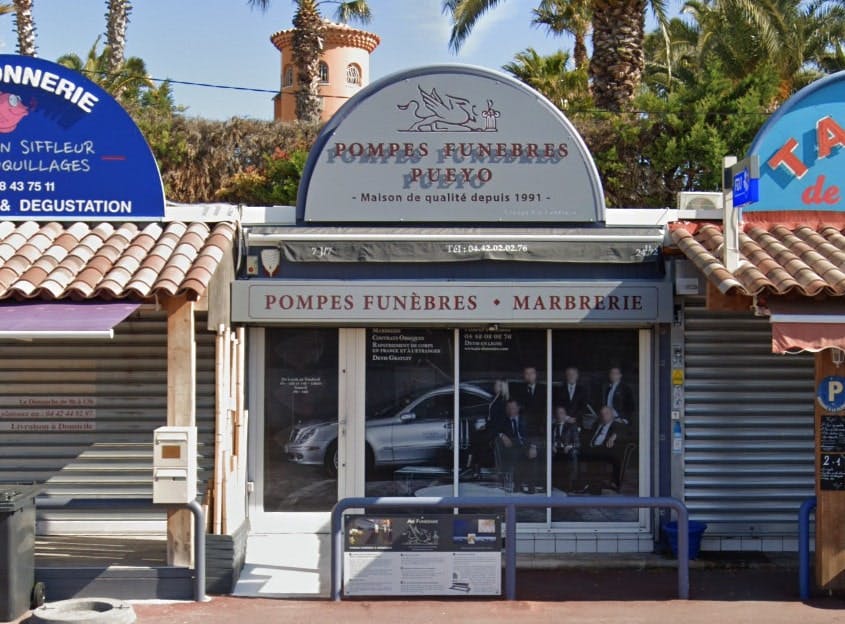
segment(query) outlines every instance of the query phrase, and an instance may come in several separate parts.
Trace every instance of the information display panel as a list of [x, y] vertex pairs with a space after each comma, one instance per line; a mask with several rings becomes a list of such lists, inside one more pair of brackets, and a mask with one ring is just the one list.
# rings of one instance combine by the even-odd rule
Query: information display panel
[[461, 515], [398, 516], [348, 515], [345, 524], [344, 593], [348, 596], [458, 596], [501, 595], [501, 517], [494, 515]]

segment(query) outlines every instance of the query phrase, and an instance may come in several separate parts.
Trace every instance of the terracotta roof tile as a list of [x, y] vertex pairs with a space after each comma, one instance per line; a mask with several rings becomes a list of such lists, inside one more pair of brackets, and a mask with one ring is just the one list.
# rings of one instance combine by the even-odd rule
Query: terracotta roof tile
[[150, 292], [158, 276], [159, 272], [151, 268], [141, 268], [133, 277], [131, 281], [127, 284], [127, 288], [133, 289], [139, 292]]
[[11, 268], [3, 266], [4, 267], [0, 267], [0, 288], [5, 290], [18, 279], [18, 273], [12, 270]]
[[98, 236], [102, 240], [106, 240], [110, 236], [111, 236], [115, 229], [111, 223], [107, 222], [100, 222], [90, 230], [92, 234]]
[[817, 229], [804, 225], [789, 227], [783, 224], [760, 225], [746, 223], [739, 237], [740, 259], [739, 266], [731, 273], [722, 262], [722, 246], [724, 242], [721, 225], [710, 223], [677, 223], [670, 226], [672, 241], [720, 291], [751, 295], [766, 293], [781, 295], [791, 293], [812, 296], [823, 294], [838, 296], [845, 295], [845, 235], [839, 227], [825, 224]]
[[28, 270], [23, 273], [19, 279], [19, 282], [28, 282], [33, 285], [33, 288], [44, 280], [48, 273], [45, 269], [33, 265]]
[[15, 226], [12, 222], [8, 221], [0, 221], [0, 241], [1, 241], [15, 230]]
[[203, 294], [220, 262], [230, 252], [235, 233], [234, 225], [227, 223], [214, 224], [170, 222], [166, 224], [151, 223], [141, 226], [131, 223], [48, 223], [0, 221], [0, 298], [39, 298], [43, 299], [148, 297], [158, 294], [187, 293], [197, 297]]

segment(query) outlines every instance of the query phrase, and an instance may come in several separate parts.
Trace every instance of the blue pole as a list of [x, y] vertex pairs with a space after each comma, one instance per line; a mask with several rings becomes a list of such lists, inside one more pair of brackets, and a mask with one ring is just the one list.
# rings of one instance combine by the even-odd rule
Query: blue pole
[[689, 516], [687, 508], [683, 505], [678, 505], [676, 509], [678, 521], [678, 594], [680, 599], [689, 599]]
[[799, 546], [799, 589], [800, 599], [804, 601], [808, 600], [810, 596], [810, 567], [809, 563], [810, 553], [809, 534], [810, 516], [817, 504], [817, 498], [815, 496], [805, 499], [802, 503], [799, 510], [799, 526], [798, 530]]
[[341, 601], [342, 574], [343, 540], [343, 513], [348, 507], [344, 506], [344, 501], [340, 501], [332, 511], [331, 518], [331, 598], [334, 601]]
[[506, 512], [505, 516], [506, 522], [505, 557], [505, 589], [506, 599], [512, 601], [516, 599], [516, 564], [517, 542], [517, 529], [516, 531], [517, 519], [516, 506], [510, 503], [506, 508]]
[[201, 602], [205, 601], [206, 578], [206, 543], [205, 520], [203, 510], [198, 501], [194, 500], [188, 503], [187, 507], [193, 515], [194, 521], [194, 557], [195, 579], [194, 593], [196, 602]]

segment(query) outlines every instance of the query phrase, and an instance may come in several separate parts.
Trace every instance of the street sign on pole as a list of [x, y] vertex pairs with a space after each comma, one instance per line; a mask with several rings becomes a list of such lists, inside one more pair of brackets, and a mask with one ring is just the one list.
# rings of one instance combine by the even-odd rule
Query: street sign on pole
[[736, 207], [744, 206], [759, 201], [759, 158], [755, 155], [738, 162], [730, 168], [730, 177], [732, 184], [733, 206]]

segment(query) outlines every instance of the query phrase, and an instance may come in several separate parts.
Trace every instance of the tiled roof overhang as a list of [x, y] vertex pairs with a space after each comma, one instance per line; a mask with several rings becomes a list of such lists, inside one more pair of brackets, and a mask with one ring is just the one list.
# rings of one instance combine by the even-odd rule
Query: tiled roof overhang
[[743, 225], [739, 237], [740, 263], [732, 273], [722, 262], [723, 231], [721, 224], [680, 222], [670, 225], [671, 240], [722, 293], [751, 296], [763, 294], [774, 295], [795, 295], [807, 297], [845, 295], [845, 234], [842, 226], [820, 224], [814, 227], [808, 225], [760, 224], [751, 223]]
[[231, 252], [236, 226], [231, 223], [187, 223], [177, 222], [140, 224], [128, 223], [123, 224], [74, 222], [18, 222], [2, 221], [0, 225], [0, 299], [129, 299], [143, 300], [161, 296], [185, 295], [195, 300], [204, 294], [219, 264]]

